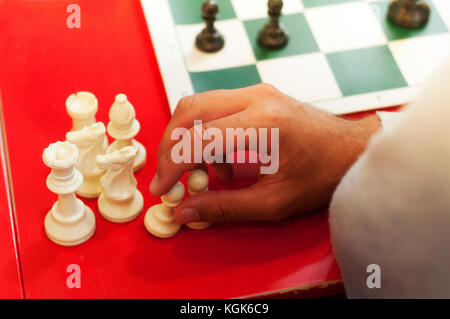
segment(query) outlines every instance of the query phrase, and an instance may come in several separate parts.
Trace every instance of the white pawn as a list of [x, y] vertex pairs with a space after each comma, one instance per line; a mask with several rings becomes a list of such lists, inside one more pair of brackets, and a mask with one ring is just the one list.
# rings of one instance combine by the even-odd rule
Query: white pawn
[[83, 183], [83, 176], [74, 166], [79, 156], [79, 152], [75, 145], [65, 142], [56, 142], [48, 146], [43, 153], [43, 161], [52, 170], [46, 181], [47, 186], [50, 190], [58, 195], [58, 199], [46, 216], [44, 225], [46, 233], [50, 240], [60, 245], [67, 246], [73, 246], [81, 244], [88, 240], [94, 234], [96, 226], [95, 217], [91, 209], [75, 196], [75, 192]]
[[185, 189], [182, 183], [181, 182], [177, 182], [169, 191], [169, 192], [162, 196], [161, 195], [161, 200], [166, 206], [170, 207], [174, 207], [178, 206], [183, 198], [185, 193]]
[[[207, 174], [202, 170], [192, 170], [188, 176], [187, 181], [188, 192], [190, 195], [194, 195], [198, 193], [208, 191], [208, 187], [209, 179]], [[212, 224], [208, 222], [193, 222], [185, 225], [192, 229], [199, 230], [207, 228]]]
[[181, 182], [177, 182], [168, 193], [161, 197], [162, 203], [153, 206], [149, 208], [145, 216], [144, 223], [145, 226], [148, 231], [155, 236], [161, 238], [169, 238], [175, 236], [179, 232], [181, 225], [175, 220], [174, 213], [174, 209], [181, 201], [184, 196], [185, 192], [184, 186]]
[[110, 121], [107, 126], [107, 133], [116, 140], [107, 148], [107, 153], [109, 153], [127, 146], [132, 146], [136, 148], [137, 152], [133, 167], [135, 172], [144, 166], [146, 159], [146, 151], [143, 145], [135, 140], [134, 138], [138, 133], [140, 129], [140, 124], [135, 118], [135, 111], [133, 106], [127, 99], [126, 94], [119, 94], [115, 97], [115, 101], [112, 105], [109, 114]]
[[136, 149], [130, 146], [108, 154], [97, 156], [97, 165], [102, 169], [107, 169], [106, 173], [100, 178], [102, 192], [98, 200], [98, 207], [101, 215], [106, 219], [112, 222], [119, 223], [124, 223], [135, 219], [141, 212], [143, 208], [143, 196], [136, 187], [137, 183], [133, 173], [133, 162], [136, 156]]
[[66, 136], [67, 141], [77, 146], [78, 150], [80, 151], [80, 155], [76, 163], [76, 168], [80, 170], [83, 175], [84, 181], [82, 186], [77, 191], [78, 195], [88, 198], [96, 198], [101, 194], [100, 178], [105, 172], [105, 170], [98, 167], [96, 160], [97, 155], [105, 154], [106, 149], [104, 142], [106, 129], [103, 123], [99, 122], [86, 126], [77, 131], [67, 133]]

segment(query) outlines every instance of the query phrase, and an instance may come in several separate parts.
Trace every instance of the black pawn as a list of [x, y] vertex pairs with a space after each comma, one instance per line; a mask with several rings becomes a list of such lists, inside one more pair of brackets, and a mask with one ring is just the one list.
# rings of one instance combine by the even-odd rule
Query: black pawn
[[422, 0], [392, 0], [389, 6], [388, 18], [391, 22], [399, 26], [407, 28], [419, 28], [424, 26], [428, 22], [430, 14], [430, 8], [426, 1]]
[[285, 30], [281, 26], [279, 22], [283, 5], [283, 2], [280, 0], [268, 0], [268, 12], [270, 19], [269, 21], [261, 30], [258, 37], [258, 42], [263, 46], [270, 49], [278, 49], [283, 47], [287, 44], [288, 40], [288, 36]]
[[208, 0], [203, 3], [202, 8], [202, 17], [206, 24], [206, 27], [197, 35], [195, 44], [198, 49], [204, 52], [216, 52], [220, 50], [224, 47], [224, 39], [220, 32], [215, 28], [214, 23], [217, 18], [217, 15], [219, 11], [219, 8], [216, 2], [212, 0]]

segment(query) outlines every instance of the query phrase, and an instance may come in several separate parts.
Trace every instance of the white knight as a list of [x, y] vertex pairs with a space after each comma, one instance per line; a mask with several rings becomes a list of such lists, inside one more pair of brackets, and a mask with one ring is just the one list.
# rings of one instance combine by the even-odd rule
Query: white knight
[[119, 150], [103, 155], [97, 155], [97, 164], [99, 168], [107, 170], [100, 180], [102, 191], [98, 201], [98, 207], [101, 214], [107, 220], [118, 223], [122, 223], [130, 221], [136, 218], [141, 212], [143, 208], [143, 196], [136, 187], [137, 183], [133, 173], [133, 165], [136, 154], [136, 149], [130, 145]]

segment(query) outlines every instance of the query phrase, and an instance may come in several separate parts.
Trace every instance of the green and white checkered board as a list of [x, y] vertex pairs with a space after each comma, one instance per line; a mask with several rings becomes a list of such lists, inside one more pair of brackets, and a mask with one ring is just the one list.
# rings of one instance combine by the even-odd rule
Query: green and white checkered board
[[243, 87], [263, 82], [271, 83], [290, 96], [336, 114], [349, 113], [406, 103], [412, 101], [416, 92], [439, 62], [444, 59], [450, 46], [450, 0], [429, 0], [432, 10], [430, 20], [424, 28], [411, 30], [395, 26], [386, 19], [389, 0], [285, 0], [281, 22], [289, 34], [290, 39], [287, 46], [279, 50], [268, 50], [257, 44], [257, 33], [267, 20], [267, 0], [217, 0], [220, 10], [216, 27], [225, 37], [225, 47], [218, 53], [202, 53], [194, 45], [195, 38], [204, 26], [200, 8], [203, 0], [141, 0], [153, 42], [172, 112], [180, 98], [186, 95], [214, 89]]

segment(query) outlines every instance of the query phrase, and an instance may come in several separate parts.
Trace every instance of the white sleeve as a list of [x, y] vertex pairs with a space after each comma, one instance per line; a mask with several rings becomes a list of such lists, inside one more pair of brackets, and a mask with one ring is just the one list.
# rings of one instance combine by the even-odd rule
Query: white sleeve
[[[419, 98], [404, 111], [401, 117], [373, 137], [367, 149], [345, 175], [334, 194], [330, 207], [330, 227], [333, 250], [341, 271], [347, 296], [359, 298], [450, 298], [450, 62], [441, 69], [436, 77]], [[380, 288], [368, 288], [367, 279], [374, 271], [366, 268], [373, 263], [380, 267]]]
[[402, 113], [398, 112], [397, 112], [377, 111], [379, 112], [375, 112], [380, 120], [381, 124], [383, 130], [389, 129], [394, 126], [395, 126], [398, 121], [402, 118]]

